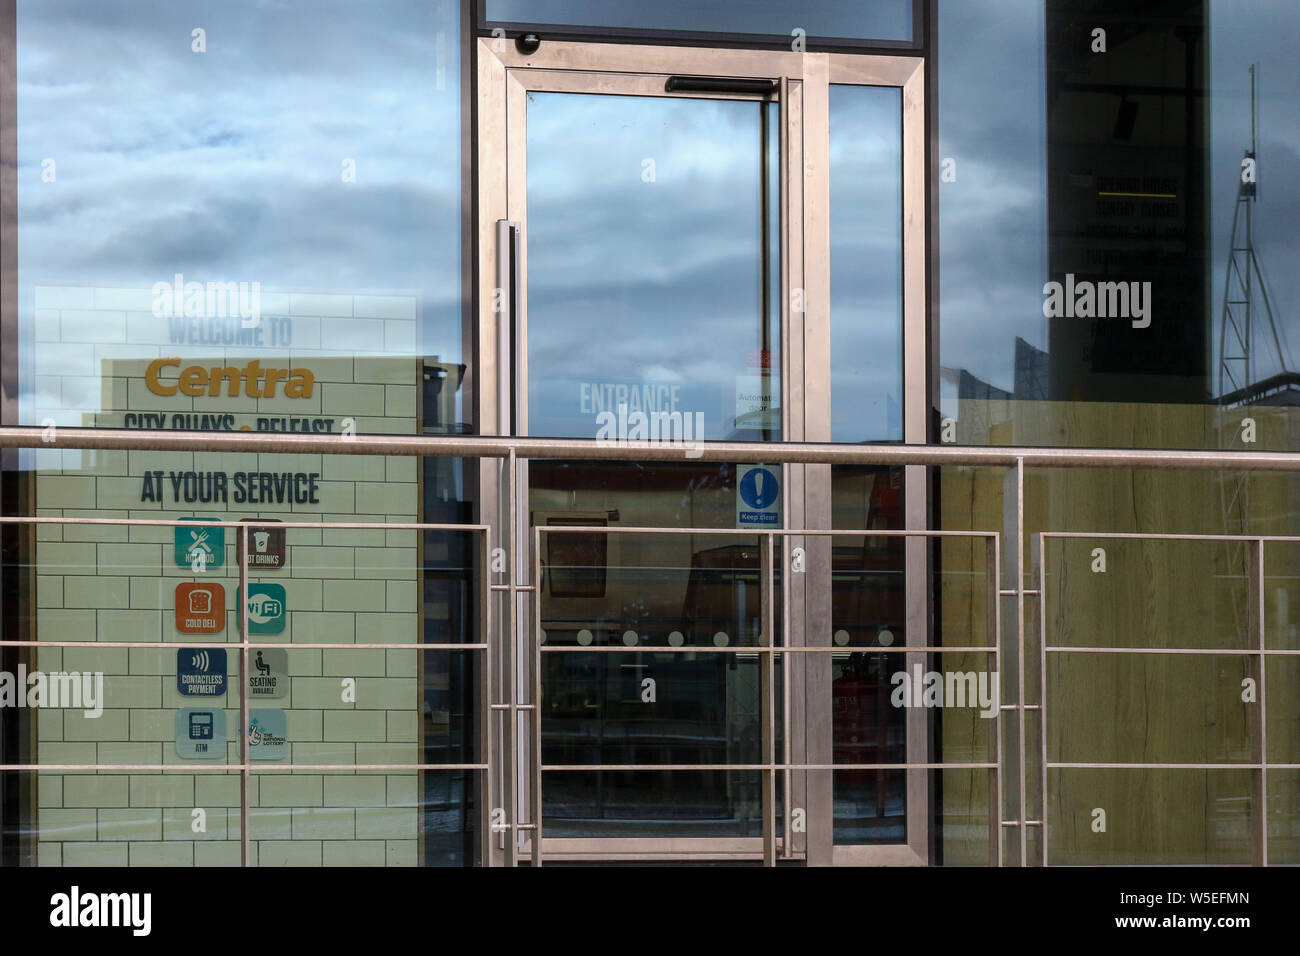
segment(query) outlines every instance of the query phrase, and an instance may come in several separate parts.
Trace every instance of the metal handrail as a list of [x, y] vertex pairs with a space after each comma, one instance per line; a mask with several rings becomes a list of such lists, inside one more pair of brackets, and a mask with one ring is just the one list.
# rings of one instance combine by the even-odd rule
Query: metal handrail
[[797, 442], [702, 442], [696, 443], [492, 436], [383, 435], [327, 435], [260, 432], [192, 432], [161, 430], [73, 428], [0, 427], [0, 448], [50, 448], [98, 450], [133, 450], [375, 455], [486, 458], [554, 458], [588, 460], [730, 462], [915, 466], [1060, 467], [1110, 468], [1116, 467], [1193, 470], [1300, 471], [1300, 452], [1098, 448], [875, 444], [832, 444]]

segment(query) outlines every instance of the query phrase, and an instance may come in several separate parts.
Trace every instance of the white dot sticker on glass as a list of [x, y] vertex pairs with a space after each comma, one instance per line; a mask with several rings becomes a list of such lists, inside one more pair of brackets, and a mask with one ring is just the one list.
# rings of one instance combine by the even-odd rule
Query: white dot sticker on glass
[[625, 631], [622, 637], [623, 645], [630, 647], [635, 646], [638, 642], [638, 636], [635, 630], [630, 630]]
[[881, 646], [891, 646], [894, 642], [894, 636], [891, 630], [883, 629], [878, 634], [878, 640]]
[[681, 647], [684, 643], [684, 635], [679, 631], [672, 631], [668, 636], [668, 642], [671, 647]]
[[840, 629], [835, 632], [833, 637], [834, 641], [837, 646], [844, 646], [849, 643], [850, 637], [849, 633], [845, 629]]
[[716, 632], [713, 638], [713, 642], [716, 647], [726, 647], [729, 643], [729, 635], [725, 632]]
[[577, 640], [580, 645], [585, 646], [591, 645], [593, 641], [593, 633], [588, 629], [581, 629], [577, 635]]

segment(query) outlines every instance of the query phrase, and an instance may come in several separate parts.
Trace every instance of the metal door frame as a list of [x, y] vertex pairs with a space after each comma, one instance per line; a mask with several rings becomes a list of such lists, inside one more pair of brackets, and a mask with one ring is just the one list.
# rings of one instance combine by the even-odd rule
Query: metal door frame
[[[498, 384], [478, 389], [477, 417], [482, 434], [527, 435], [527, 324], [526, 95], [532, 90], [762, 101], [760, 94], [665, 92], [665, 80], [673, 75], [772, 79], [780, 102], [781, 402], [783, 441], [830, 442], [829, 91], [830, 84], [888, 86], [902, 89], [904, 439], [911, 445], [927, 441], [925, 262], [924, 60], [920, 57], [781, 52], [546, 41], [530, 55], [502, 37], [476, 41], [477, 327], [475, 358], [481, 382]], [[480, 521], [498, 528], [509, 569], [494, 588], [505, 600], [493, 603], [492, 634], [505, 634], [492, 681], [497, 720], [489, 733], [495, 751], [489, 787], [504, 802], [508, 827], [494, 842], [493, 863], [511, 864], [530, 851], [530, 781], [518, 769], [538, 762], [541, 755], [526, 755], [538, 713], [522, 689], [533, 686], [529, 600], [534, 599], [532, 537], [528, 532], [527, 463], [512, 456], [480, 472]], [[928, 773], [907, 771], [908, 842], [882, 846], [833, 846], [831, 773], [797, 774], [791, 784], [792, 798], [808, 810], [808, 831], [781, 848], [782, 858], [803, 858], [812, 865], [924, 865], [930, 857]], [[748, 838], [546, 840], [546, 859], [762, 859], [763, 840]], [[791, 736], [794, 762], [831, 763], [830, 655], [796, 655], [793, 663], [791, 712], [804, 726]], [[790, 645], [830, 644], [830, 539], [793, 538], [789, 547], [804, 547], [809, 571], [790, 584]], [[831, 528], [831, 466], [785, 464], [784, 519], [787, 528]], [[907, 643], [928, 645], [928, 565], [925, 539], [908, 537], [905, 547], [907, 579]], [[906, 529], [925, 530], [929, 517], [925, 467], [906, 467]], [[926, 713], [908, 710], [908, 763], [929, 760]], [[792, 312], [792, 291], [803, 290], [804, 312]], [[924, 661], [924, 653], [906, 655], [907, 666]], [[808, 591], [809, 580], [819, 582], [825, 593]]]

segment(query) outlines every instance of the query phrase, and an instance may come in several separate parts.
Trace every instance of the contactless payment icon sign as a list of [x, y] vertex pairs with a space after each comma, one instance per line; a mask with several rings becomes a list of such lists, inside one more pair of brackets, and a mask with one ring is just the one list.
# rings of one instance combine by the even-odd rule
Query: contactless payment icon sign
[[177, 691], [184, 696], [212, 697], [223, 696], [226, 692], [227, 666], [227, 654], [225, 648], [181, 648], [177, 650]]
[[225, 554], [225, 529], [221, 527], [202, 527], [203, 523], [216, 522], [217, 518], [206, 518], [192, 517], [179, 520], [194, 523], [198, 527], [188, 527], [180, 524], [174, 528], [174, 538], [175, 564], [179, 567], [186, 567], [196, 572], [201, 572], [207, 568], [215, 568], [223, 566]]
[[[247, 599], [249, 634], [277, 634], [284, 631], [286, 622], [286, 592], [283, 585], [272, 583], [250, 583]], [[240, 606], [242, 587], [237, 592], [236, 606]]]

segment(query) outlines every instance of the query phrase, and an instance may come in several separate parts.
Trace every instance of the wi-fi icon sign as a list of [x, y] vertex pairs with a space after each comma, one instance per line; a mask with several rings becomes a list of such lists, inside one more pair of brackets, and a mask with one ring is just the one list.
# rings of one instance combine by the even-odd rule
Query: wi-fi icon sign
[[205, 650], [192, 655], [191, 666], [200, 671], [206, 672], [209, 668], [210, 661], [208, 652]]

